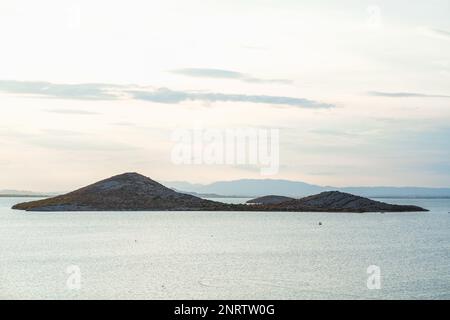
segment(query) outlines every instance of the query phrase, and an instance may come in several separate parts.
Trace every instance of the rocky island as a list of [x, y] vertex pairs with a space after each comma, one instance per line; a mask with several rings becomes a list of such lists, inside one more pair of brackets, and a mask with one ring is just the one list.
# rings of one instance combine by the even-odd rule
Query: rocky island
[[412, 205], [402, 205], [390, 204], [338, 191], [329, 191], [298, 199], [293, 199], [271, 204], [269, 203], [261, 205], [266, 210], [289, 211], [312, 212], [395, 212], [410, 212], [429, 211], [427, 209]]
[[306, 212], [403, 212], [424, 211], [428, 210], [415, 206], [389, 204], [337, 191], [323, 192], [319, 194], [299, 199], [279, 196], [268, 196], [249, 200], [255, 205], [235, 204], [228, 204], [204, 199], [191, 195], [175, 191], [149, 178], [137, 173], [125, 173], [98, 182], [69, 193], [41, 200], [15, 204], [12, 209], [32, 211], [159, 211], [163, 210], [178, 211], [283, 211]]
[[291, 200], [295, 200], [294, 198], [285, 196], [273, 195], [268, 195], [249, 200], [246, 202], [247, 204], [258, 205], [267, 205], [278, 204]]
[[13, 209], [18, 209], [30, 211], [133, 211], [158, 210], [226, 210], [229, 205], [204, 199], [194, 196], [174, 191], [151, 179], [137, 173], [125, 173], [98, 182], [69, 193], [46, 199], [22, 203], [13, 206]]

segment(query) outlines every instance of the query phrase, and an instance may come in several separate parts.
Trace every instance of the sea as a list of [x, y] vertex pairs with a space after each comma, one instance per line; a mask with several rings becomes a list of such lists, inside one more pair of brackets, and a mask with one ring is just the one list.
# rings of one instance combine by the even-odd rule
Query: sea
[[[9, 209], [12, 205], [37, 198], [0, 197], [0, 299], [450, 299], [450, 199], [376, 199], [390, 203], [419, 205], [431, 211], [416, 213], [332, 213], [256, 212], [26, 212]], [[248, 199], [222, 199], [217, 200], [238, 203]]]

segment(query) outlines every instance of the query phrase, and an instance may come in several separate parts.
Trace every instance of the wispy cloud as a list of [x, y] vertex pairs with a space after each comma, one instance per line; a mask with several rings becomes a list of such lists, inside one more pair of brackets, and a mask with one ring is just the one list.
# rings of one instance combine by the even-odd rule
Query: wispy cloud
[[[72, 99], [93, 100], [111, 100], [130, 99], [168, 104], [176, 104], [187, 101], [220, 102], [242, 102], [289, 106], [304, 108], [331, 108], [336, 106], [334, 105], [304, 98], [281, 96], [259, 95], [234, 94], [211, 92], [183, 91], [178, 91], [165, 88], [157, 88], [137, 86], [114, 85], [108, 84], [56, 84], [45, 82], [5, 81], [0, 81], [0, 92], [10, 93], [22, 95], [32, 95], [47, 98]], [[61, 110], [60, 113], [87, 114], [84, 111], [72, 110]], [[55, 112], [53, 109], [48, 111]]]
[[71, 99], [103, 100], [114, 99], [118, 96], [113, 91], [120, 86], [94, 83], [78, 84], [56, 84], [47, 82], [37, 81], [33, 82], [29, 81], [0, 80], [0, 91], [9, 93], [18, 94], [36, 95], [41, 96], [58, 98]]
[[427, 98], [450, 98], [450, 95], [446, 95], [428, 94], [419, 93], [405, 92], [387, 92], [371, 91], [367, 93], [372, 96], [392, 97], [393, 98], [408, 98], [412, 97]]
[[418, 30], [420, 30], [422, 34], [432, 37], [446, 40], [450, 40], [450, 31], [439, 29], [427, 27], [423, 27]]
[[146, 91], [128, 91], [133, 94], [135, 99], [143, 100], [162, 103], [179, 103], [185, 101], [193, 100], [209, 102], [245, 102], [292, 106], [306, 108], [330, 108], [335, 107], [335, 105], [302, 98], [298, 98], [281, 96], [255, 95], [234, 94], [214, 93], [202, 93], [192, 92], [174, 91], [163, 87], [152, 92]]
[[100, 113], [88, 111], [83, 110], [67, 109], [50, 109], [45, 111], [52, 113], [64, 114], [83, 115], [97, 115]]
[[118, 122], [110, 123], [115, 126], [131, 127], [135, 127], [136, 125], [135, 123], [124, 121], [120, 121]]
[[203, 78], [233, 79], [254, 83], [268, 83], [287, 84], [291, 84], [293, 81], [286, 79], [267, 79], [255, 77], [250, 75], [234, 71], [220, 69], [198, 68], [185, 68], [181, 69], [172, 70], [171, 72], [182, 75], [187, 76]]
[[86, 151], [99, 153], [102, 152], [125, 152], [139, 149], [139, 147], [112, 140], [104, 139], [103, 137], [76, 131], [53, 129], [45, 129], [35, 133], [10, 130], [0, 130], [0, 138], [6, 138], [10, 141], [13, 141], [32, 146], [42, 148], [69, 151]]

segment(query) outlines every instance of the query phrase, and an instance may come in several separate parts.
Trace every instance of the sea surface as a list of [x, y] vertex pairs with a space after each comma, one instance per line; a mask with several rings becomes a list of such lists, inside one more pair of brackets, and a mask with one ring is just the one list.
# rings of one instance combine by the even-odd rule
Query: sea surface
[[[260, 212], [62, 212], [44, 213], [10, 210], [13, 204], [34, 199], [22, 198], [0, 198], [0, 299], [290, 299], [450, 299], [450, 199], [383, 199], [387, 202], [420, 205], [432, 211], [424, 213], [388, 213], [384, 214]], [[248, 199], [230, 199], [234, 202], [242, 202]]]

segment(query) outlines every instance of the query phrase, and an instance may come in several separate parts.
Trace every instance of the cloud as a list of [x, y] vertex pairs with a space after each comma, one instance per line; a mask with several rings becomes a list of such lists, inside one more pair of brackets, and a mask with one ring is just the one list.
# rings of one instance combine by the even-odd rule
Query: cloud
[[217, 69], [190, 68], [186, 68], [184, 69], [180, 69], [172, 70], [173, 73], [179, 74], [187, 76], [198, 77], [219, 78], [240, 79], [245, 76], [241, 73], [227, 70]]
[[88, 111], [83, 110], [67, 109], [50, 109], [45, 111], [52, 113], [65, 114], [84, 115], [97, 115], [100, 113]]
[[432, 37], [446, 40], [450, 40], [450, 32], [445, 30], [438, 29], [427, 27], [423, 27], [419, 29], [422, 33], [423, 34]]
[[81, 136], [86, 135], [82, 132], [70, 130], [52, 129], [42, 129], [41, 132], [43, 134], [59, 137], [64, 136]]
[[134, 127], [137, 125], [131, 122], [124, 121], [120, 121], [118, 122], [111, 123], [112, 125], [119, 126], [130, 127]]
[[324, 129], [317, 129], [313, 130], [310, 130], [308, 131], [314, 134], [329, 136], [335, 136], [350, 137], [354, 137], [358, 135], [358, 133], [352, 133], [344, 130]]
[[287, 84], [291, 84], [293, 81], [286, 79], [264, 79], [255, 77], [242, 73], [233, 71], [220, 69], [198, 68], [186, 68], [182, 69], [178, 69], [170, 71], [173, 73], [180, 74], [186, 76], [205, 78], [231, 79], [235, 79], [247, 82], [256, 83], [268, 83]]
[[101, 136], [76, 131], [55, 129], [45, 129], [34, 133], [11, 130], [4, 131], [0, 129], [0, 138], [7, 138], [9, 142], [13, 141], [32, 146], [42, 148], [69, 151], [109, 152], [125, 152], [139, 149], [139, 147], [117, 141], [103, 139]]
[[138, 148], [134, 146], [112, 141], [104, 140], [93, 140], [93, 137], [80, 138], [64, 137], [41, 137], [37, 138], [31, 139], [25, 143], [42, 148], [70, 151], [79, 151], [102, 152], [123, 152], [130, 151], [138, 149]]
[[[304, 108], [333, 108], [335, 105], [302, 98], [282, 96], [256, 95], [234, 94], [211, 92], [181, 91], [172, 90], [167, 88], [157, 88], [121, 85], [101, 84], [54, 84], [46, 82], [6, 81], [0, 81], [0, 92], [10, 93], [24, 95], [35, 95], [46, 98], [72, 99], [91, 100], [113, 100], [130, 99], [160, 103], [169, 104], [175, 104], [187, 101], [220, 102], [242, 102], [268, 104], [283, 106], [290, 106]], [[54, 109], [48, 111], [69, 114], [92, 114], [86, 111], [76, 110], [65, 110], [55, 111]]]
[[15, 94], [24, 94], [35, 95], [58, 98], [71, 99], [103, 100], [115, 99], [117, 96], [112, 90], [119, 87], [114, 85], [89, 83], [83, 84], [55, 84], [47, 82], [15, 81], [5, 80], [0, 80], [0, 91]]
[[214, 93], [201, 93], [191, 92], [175, 91], [165, 88], [160, 88], [152, 92], [146, 91], [128, 91], [133, 95], [135, 99], [163, 103], [179, 103], [185, 101], [194, 100], [208, 102], [241, 102], [260, 103], [292, 106], [306, 108], [329, 108], [336, 107], [332, 104], [329, 104], [307, 99], [281, 96], [253, 95]]
[[407, 98], [411, 97], [428, 98], [450, 98], [450, 95], [436, 95], [419, 93], [403, 92], [385, 92], [371, 91], [367, 93], [372, 96], [392, 97], [393, 98]]

